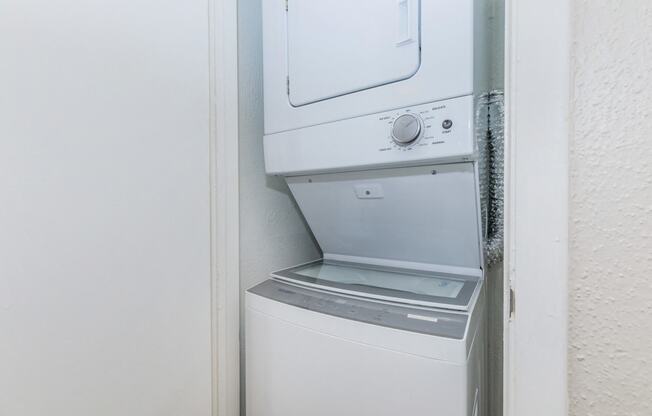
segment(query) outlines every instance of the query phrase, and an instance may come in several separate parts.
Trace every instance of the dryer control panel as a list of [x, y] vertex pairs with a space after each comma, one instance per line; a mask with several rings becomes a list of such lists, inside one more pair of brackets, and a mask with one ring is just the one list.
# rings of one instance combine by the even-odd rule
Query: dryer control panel
[[[405, 151], [410, 150], [412, 146], [428, 146], [445, 144], [448, 137], [455, 137], [454, 129], [458, 125], [462, 132], [466, 132], [468, 119], [467, 114], [459, 111], [452, 111], [450, 105], [434, 103], [429, 105], [413, 107], [403, 109], [381, 116], [378, 120], [387, 121], [389, 127], [389, 135], [387, 143], [391, 148]], [[383, 150], [390, 150], [388, 147]]]
[[265, 136], [265, 161], [267, 173], [290, 176], [308, 173], [326, 172], [345, 169], [355, 169], [375, 167], [389, 167], [393, 165], [416, 165], [424, 163], [443, 163], [472, 160], [475, 154], [474, 111], [474, 96], [466, 96], [453, 99], [403, 108], [370, 115], [283, 132]]

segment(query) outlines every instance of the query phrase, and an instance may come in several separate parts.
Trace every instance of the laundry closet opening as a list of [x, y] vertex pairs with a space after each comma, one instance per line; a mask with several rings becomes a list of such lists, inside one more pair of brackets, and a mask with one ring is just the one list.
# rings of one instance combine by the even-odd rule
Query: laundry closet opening
[[445, 414], [453, 416], [502, 415], [503, 379], [502, 152], [504, 7], [501, 0], [339, 0], [324, 2], [309, 0], [270, 0], [238, 3], [238, 142], [239, 152], [240, 386], [241, 414], [251, 416]]

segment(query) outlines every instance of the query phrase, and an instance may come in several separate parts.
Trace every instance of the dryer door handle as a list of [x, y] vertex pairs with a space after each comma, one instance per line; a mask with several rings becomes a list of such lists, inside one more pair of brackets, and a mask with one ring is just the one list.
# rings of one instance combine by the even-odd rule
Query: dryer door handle
[[414, 4], [417, 0], [397, 0], [398, 17], [397, 22], [397, 40], [396, 45], [399, 46], [405, 45], [410, 43], [414, 40], [416, 29], [416, 23], [418, 23], [418, 17], [415, 15]]

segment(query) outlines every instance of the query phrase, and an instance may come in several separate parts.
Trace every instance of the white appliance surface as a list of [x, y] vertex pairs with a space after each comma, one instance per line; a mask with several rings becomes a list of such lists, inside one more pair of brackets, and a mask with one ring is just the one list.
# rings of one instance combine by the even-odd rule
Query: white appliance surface
[[263, 5], [263, 48], [264, 72], [265, 135], [417, 105], [477, 94], [486, 91], [488, 81], [487, 51], [491, 37], [486, 34], [488, 4], [486, 0], [264, 0]]
[[[476, 151], [474, 136], [474, 99], [471, 95], [441, 102], [430, 103], [332, 122], [311, 127], [268, 135], [264, 137], [265, 166], [267, 174], [281, 174], [287, 176], [307, 173], [362, 169], [395, 165], [413, 165], [435, 160], [439, 163], [446, 161], [463, 161], [472, 159]], [[416, 116], [421, 124], [421, 132], [415, 141], [407, 145], [399, 145], [393, 140], [392, 130], [395, 119], [407, 113]]]
[[361, 268], [352, 268], [334, 264], [320, 263], [306, 266], [299, 273], [305, 276], [317, 279], [350, 285], [372, 286], [394, 290], [407, 291], [415, 294], [439, 297], [454, 298], [458, 296], [464, 285], [464, 281], [403, 273]]
[[324, 254], [324, 259], [336, 259], [368, 264], [381, 262], [399, 267], [481, 276], [481, 233], [474, 163], [463, 163], [291, 177], [287, 178], [288, 185]]
[[303, 0], [288, 0], [287, 22], [288, 52], [289, 100], [292, 105], [299, 106], [409, 78], [416, 73], [420, 65], [419, 18], [419, 0], [379, 0], [369, 1], [333, 0], [325, 1]]
[[423, 270], [405, 269], [394, 267], [326, 260], [319, 260], [271, 273], [273, 278], [301, 286], [363, 298], [431, 308], [440, 308], [459, 311], [468, 311], [482, 286], [480, 277], [448, 274]]
[[323, 293], [269, 280], [246, 293], [246, 351], [247, 415], [252, 416], [368, 416], [426, 415], [469, 416], [481, 414], [483, 403], [482, 380], [484, 376], [484, 332], [481, 299], [469, 313], [453, 313], [439, 310], [417, 309], [359, 300]]

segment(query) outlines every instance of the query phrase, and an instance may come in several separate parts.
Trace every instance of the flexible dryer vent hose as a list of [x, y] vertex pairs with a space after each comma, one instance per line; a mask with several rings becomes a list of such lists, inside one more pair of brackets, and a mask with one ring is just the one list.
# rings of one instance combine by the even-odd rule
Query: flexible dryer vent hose
[[486, 267], [500, 262], [503, 258], [504, 242], [504, 95], [502, 91], [491, 91], [480, 96], [477, 104], [476, 117], [476, 133], [478, 140], [479, 161], [480, 193], [484, 239], [484, 255]]

